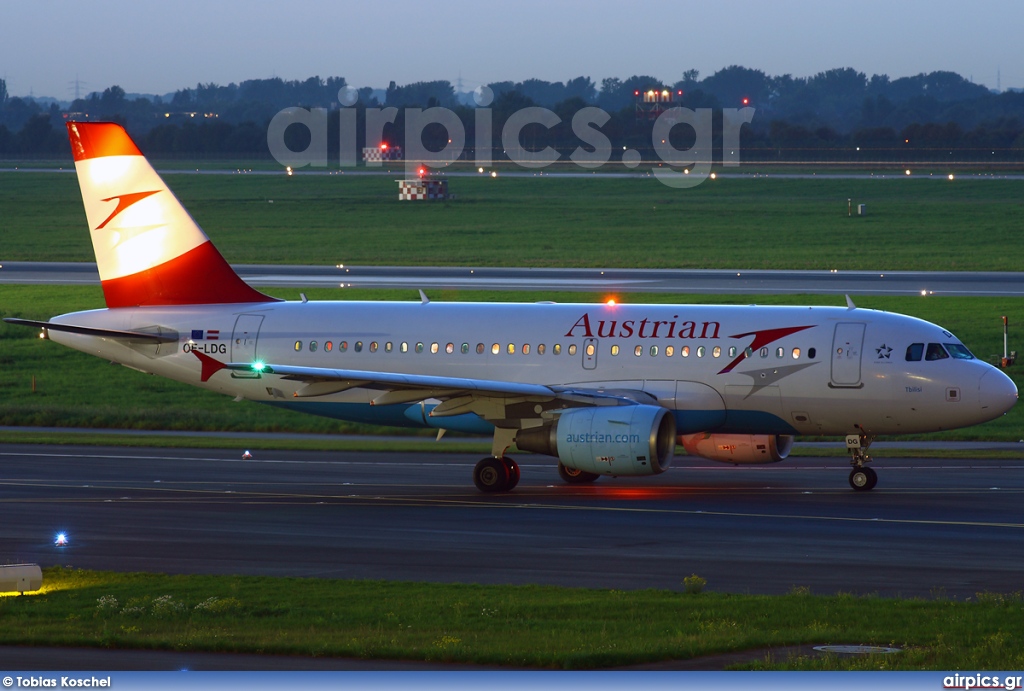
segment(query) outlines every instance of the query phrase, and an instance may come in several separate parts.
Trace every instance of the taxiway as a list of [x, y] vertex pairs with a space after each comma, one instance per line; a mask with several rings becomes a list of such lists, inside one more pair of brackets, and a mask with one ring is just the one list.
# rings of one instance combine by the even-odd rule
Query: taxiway
[[[848, 467], [844, 458], [802, 458], [768, 466], [736, 467], [681, 456], [666, 474], [649, 478], [602, 479], [590, 486], [566, 486], [559, 481], [552, 458], [519, 455], [523, 480], [507, 495], [482, 495], [474, 489], [469, 474], [478, 457], [460, 453], [341, 453], [262, 451], [254, 444], [252, 461], [227, 451], [0, 445], [0, 520], [5, 560], [108, 570], [382, 579], [503, 584], [535, 583], [604, 588], [680, 588], [683, 577], [695, 573], [707, 579], [710, 591], [775, 594], [806, 587], [818, 595], [845, 592], [889, 596], [966, 597], [982, 591], [1018, 591], [1024, 567], [1024, 460], [878, 459], [879, 486], [870, 493], [854, 493], [847, 484]], [[57, 531], [68, 533], [68, 547], [54, 546]]]

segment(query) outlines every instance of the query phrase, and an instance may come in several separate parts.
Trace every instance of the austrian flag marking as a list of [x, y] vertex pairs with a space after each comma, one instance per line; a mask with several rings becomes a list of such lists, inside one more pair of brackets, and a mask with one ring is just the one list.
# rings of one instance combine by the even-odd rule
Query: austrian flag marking
[[202, 330], [193, 329], [191, 332], [191, 340], [195, 341], [206, 340], [219, 340], [220, 330]]

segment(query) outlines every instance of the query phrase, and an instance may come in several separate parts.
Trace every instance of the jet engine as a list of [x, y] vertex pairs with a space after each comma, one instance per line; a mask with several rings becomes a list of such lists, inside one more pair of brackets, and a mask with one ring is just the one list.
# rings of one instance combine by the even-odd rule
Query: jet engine
[[569, 468], [602, 475], [625, 476], [651, 475], [661, 473], [669, 467], [675, 451], [675, 419], [668, 410], [659, 406], [644, 405], [584, 408], [572, 409], [562, 413], [552, 425], [521, 430], [515, 439], [519, 449], [558, 457], [563, 465]]
[[687, 453], [721, 462], [739, 464], [762, 464], [778, 462], [786, 458], [792, 449], [794, 438], [789, 435], [756, 435], [699, 433], [688, 435], [680, 435], [678, 440]]

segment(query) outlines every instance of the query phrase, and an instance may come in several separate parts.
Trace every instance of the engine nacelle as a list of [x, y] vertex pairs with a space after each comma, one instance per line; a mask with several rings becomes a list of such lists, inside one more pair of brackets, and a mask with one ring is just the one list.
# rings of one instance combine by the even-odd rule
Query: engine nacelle
[[517, 434], [516, 443], [520, 449], [555, 456], [567, 467], [601, 475], [630, 476], [651, 475], [661, 473], [669, 467], [675, 451], [675, 419], [668, 410], [659, 406], [645, 405], [581, 408], [564, 411], [553, 425], [522, 430]]
[[699, 433], [679, 436], [679, 442], [689, 454], [699, 456], [721, 462], [739, 464], [764, 464], [778, 462], [788, 457], [793, 445], [794, 437], [789, 435], [756, 435]]

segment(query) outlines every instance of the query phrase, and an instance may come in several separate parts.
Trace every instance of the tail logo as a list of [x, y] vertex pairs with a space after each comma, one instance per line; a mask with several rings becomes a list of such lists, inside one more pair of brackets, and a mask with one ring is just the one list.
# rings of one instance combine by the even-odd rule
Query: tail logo
[[118, 200], [117, 206], [114, 210], [96, 229], [97, 230], [104, 228], [112, 220], [121, 213], [136, 203], [152, 195], [157, 193], [162, 190], [153, 190], [151, 191], [129, 193], [104, 199], [101, 201], [108, 202]]

